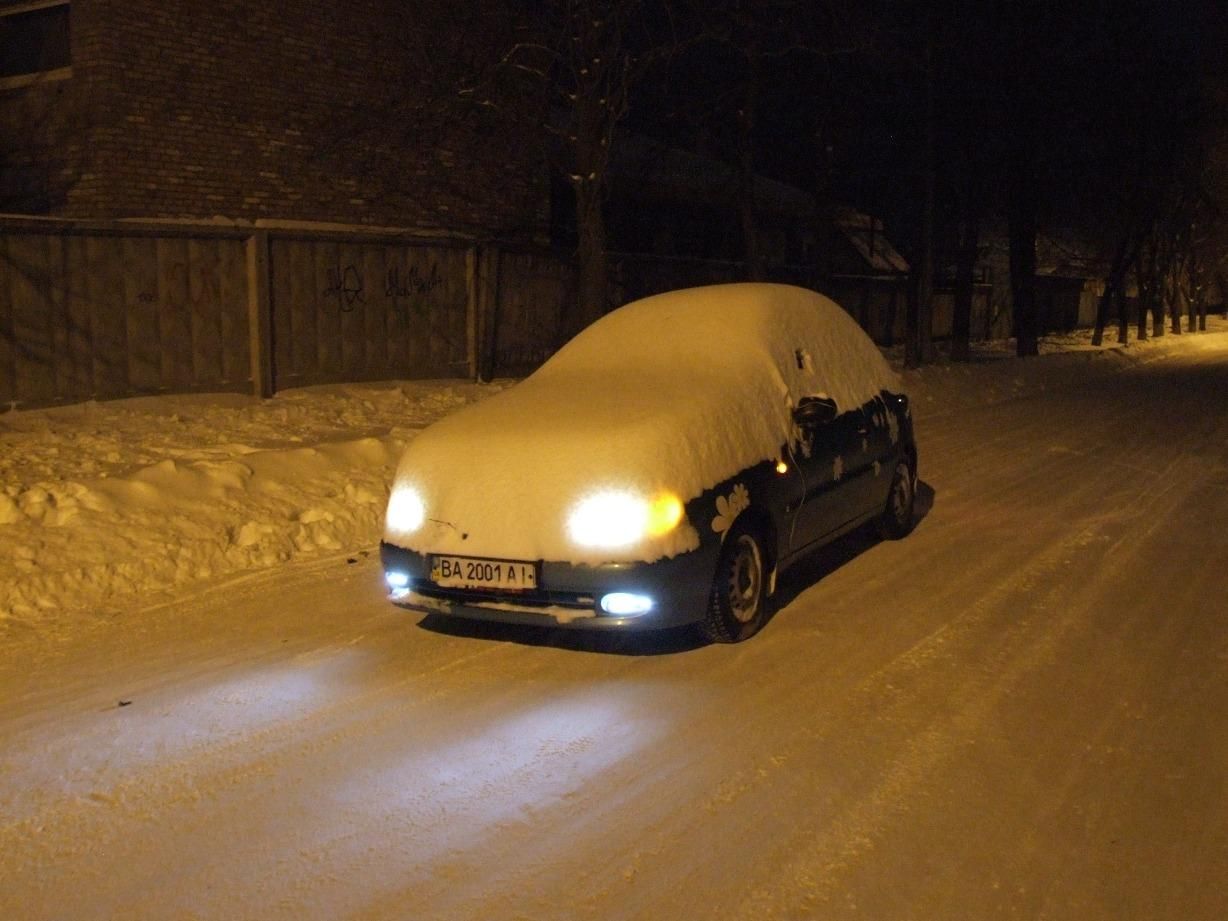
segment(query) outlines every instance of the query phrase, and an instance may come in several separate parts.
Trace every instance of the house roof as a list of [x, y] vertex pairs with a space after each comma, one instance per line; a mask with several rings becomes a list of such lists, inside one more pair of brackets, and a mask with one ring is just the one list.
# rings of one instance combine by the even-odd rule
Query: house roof
[[[720, 159], [672, 147], [641, 135], [620, 135], [611, 153], [610, 170], [611, 178], [616, 184], [633, 183], [637, 190], [659, 197], [681, 200], [726, 203], [738, 178], [735, 169]], [[758, 209], [766, 213], [810, 218], [815, 214], [814, 196], [791, 185], [757, 175], [754, 179], [755, 204]]]
[[[640, 135], [620, 135], [611, 153], [610, 176], [612, 185], [627, 197], [687, 204], [699, 203], [731, 207], [731, 192], [739, 178], [732, 166], [717, 158], [680, 149]], [[850, 245], [852, 258], [860, 264], [848, 270], [860, 274], [894, 276], [909, 273], [909, 263], [886, 237], [882, 221], [850, 207], [838, 207], [831, 218], [833, 227]], [[762, 176], [754, 176], [755, 209], [767, 216], [795, 218], [813, 227], [822, 219], [814, 196], [794, 186]]]
[[849, 207], [837, 208], [835, 224], [873, 271], [885, 273], [908, 273], [910, 265], [885, 236], [882, 221]]

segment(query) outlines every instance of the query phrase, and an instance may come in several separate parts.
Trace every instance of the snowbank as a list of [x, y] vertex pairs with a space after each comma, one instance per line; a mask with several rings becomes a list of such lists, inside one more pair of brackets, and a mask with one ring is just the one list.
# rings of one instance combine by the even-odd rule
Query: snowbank
[[[166, 396], [0, 414], [0, 636], [35, 630], [49, 636], [138, 607], [151, 599], [302, 556], [371, 552], [382, 532], [384, 507], [397, 459], [419, 430], [465, 406], [506, 389], [507, 383], [414, 382], [334, 386], [289, 391], [263, 402], [236, 395]], [[1002, 347], [982, 349], [971, 365], [939, 364], [905, 374], [924, 451], [925, 417], [1035, 393], [1153, 361], [1198, 344], [1200, 335], [1171, 336], [1127, 348], [1088, 349], [1085, 334], [1047, 344], [1056, 353], [1018, 362]], [[1228, 323], [1214, 317], [1211, 328], [1226, 333]]]
[[[1115, 341], [1115, 331], [1106, 334], [1104, 346], [1091, 346], [1091, 330], [1080, 330], [1044, 339], [1039, 357], [1016, 359], [1013, 340], [974, 344], [971, 362], [953, 363], [945, 357], [946, 343], [940, 343], [941, 354], [935, 362], [921, 369], [900, 371], [911, 399], [914, 417], [920, 419], [1071, 387], [1154, 361], [1160, 361], [1184, 349], [1197, 348], [1201, 336], [1228, 332], [1228, 321], [1218, 316], [1208, 318], [1208, 332], [1165, 336], [1120, 346]], [[889, 351], [888, 358], [897, 369], [902, 365], [902, 348]]]
[[444, 382], [330, 386], [288, 391], [266, 402], [231, 394], [151, 397], [0, 415], [0, 631], [26, 625], [51, 632], [68, 627], [75, 616], [105, 617], [161, 592], [305, 555], [370, 548], [379, 533], [396, 460], [418, 429], [505, 386]]

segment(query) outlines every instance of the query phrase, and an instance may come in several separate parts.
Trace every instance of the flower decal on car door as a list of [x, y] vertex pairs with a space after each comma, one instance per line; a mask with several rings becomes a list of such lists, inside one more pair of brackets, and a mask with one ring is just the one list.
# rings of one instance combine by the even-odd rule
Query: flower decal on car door
[[723, 536], [729, 531], [738, 515], [750, 505], [750, 500], [748, 491], [744, 484], [738, 483], [734, 487], [729, 496], [718, 496], [715, 503], [717, 514], [712, 521], [711, 528]]

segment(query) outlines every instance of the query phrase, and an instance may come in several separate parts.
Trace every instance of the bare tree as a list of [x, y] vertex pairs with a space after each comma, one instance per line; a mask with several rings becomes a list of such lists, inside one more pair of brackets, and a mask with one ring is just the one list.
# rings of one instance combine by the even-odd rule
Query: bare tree
[[[760, 203], [756, 201], [756, 177], [760, 171], [759, 153], [765, 142], [763, 115], [774, 107], [769, 92], [804, 76], [808, 79], [834, 59], [857, 55], [868, 46], [868, 29], [843, 4], [800, 0], [731, 0], [722, 4], [694, 3], [689, 13], [694, 24], [689, 31], [694, 55], [708, 59], [707, 73], [716, 70], [721, 76], [715, 88], [710, 80], [686, 103], [704, 124], [704, 132], [732, 168], [736, 178], [733, 193], [740, 233], [745, 276], [753, 281], [766, 277], [766, 261], [760, 238]], [[797, 139], [807, 136], [808, 120], [816, 115], [818, 99], [813, 106], [795, 112], [792, 128]]]
[[564, 322], [572, 334], [601, 316], [607, 310], [607, 270], [604, 204], [607, 193], [611, 153], [617, 129], [629, 110], [632, 88], [650, 68], [672, 52], [677, 40], [668, 7], [645, 0], [545, 0], [536, 6], [540, 16], [534, 26], [535, 36], [515, 42], [501, 58], [500, 71], [532, 76], [544, 92], [547, 100], [542, 124], [553, 160], [574, 198], [577, 240], [577, 292], [573, 312]]
[[922, 206], [917, 251], [912, 262], [912, 274], [906, 318], [905, 349], [905, 367], [916, 368], [933, 359], [933, 302], [935, 247], [935, 199], [937, 182], [934, 67], [934, 38], [933, 17], [931, 12], [925, 18], [923, 81], [923, 119], [924, 129], [921, 159], [921, 194]]
[[381, 88], [322, 109], [304, 109], [286, 115], [293, 120], [309, 119], [319, 183], [327, 184], [333, 176], [362, 176], [364, 195], [412, 205], [421, 199], [423, 177], [429, 177], [433, 198], [448, 204], [447, 229], [513, 239], [539, 233], [547, 182], [547, 152], [540, 128], [547, 107], [536, 76], [503, 65], [512, 44], [537, 39], [533, 21], [509, 0], [458, 0], [406, 3], [386, 0], [383, 14], [386, 30], [369, 38], [373, 45], [366, 66], [376, 71]]
[[1121, 233], [1109, 272], [1104, 282], [1104, 289], [1099, 299], [1092, 343], [1098, 346], [1102, 343], [1104, 331], [1112, 309], [1116, 306], [1119, 322], [1119, 341], [1124, 342], [1126, 334], [1125, 293], [1128, 272], [1138, 261], [1143, 240], [1148, 232], [1131, 223]]

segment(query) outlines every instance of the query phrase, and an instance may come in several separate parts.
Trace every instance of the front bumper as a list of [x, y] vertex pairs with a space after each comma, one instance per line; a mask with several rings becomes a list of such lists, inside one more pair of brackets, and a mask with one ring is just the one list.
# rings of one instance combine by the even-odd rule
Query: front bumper
[[[592, 566], [546, 561], [541, 563], [538, 589], [530, 593], [487, 593], [440, 588], [431, 581], [428, 556], [383, 542], [380, 547], [384, 573], [397, 572], [408, 576], [409, 583], [405, 590], [393, 590], [389, 596], [393, 603], [411, 610], [479, 620], [526, 625], [606, 630], [637, 630], [660, 629], [693, 623], [703, 618], [710, 597], [715, 560], [704, 548], [651, 563], [620, 563]], [[653, 609], [639, 616], [608, 615], [598, 606], [602, 596], [615, 592], [629, 592], [652, 597]]]

